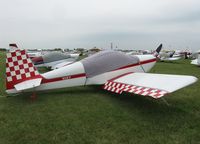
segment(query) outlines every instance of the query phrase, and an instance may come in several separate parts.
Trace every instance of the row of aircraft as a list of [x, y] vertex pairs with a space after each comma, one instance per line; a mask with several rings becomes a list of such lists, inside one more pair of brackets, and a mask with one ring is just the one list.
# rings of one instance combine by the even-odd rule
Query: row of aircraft
[[182, 56], [177, 54], [175, 56], [175, 51], [172, 51], [168, 52], [160, 52], [158, 58], [159, 56], [160, 61], [174, 61], [178, 60], [182, 58]]
[[[79, 54], [75, 53], [65, 54], [66, 53], [56, 52], [51, 52], [43, 54], [40, 52], [27, 52], [28, 55], [31, 59], [35, 67], [46, 67], [52, 69], [56, 69], [72, 63], [76, 61], [79, 57]], [[19, 47], [15, 44], [9, 44], [10, 49], [15, 49]]]
[[44, 55], [32, 58], [32, 61], [36, 67], [45, 67], [53, 69], [56, 69], [72, 63], [76, 61], [79, 57], [79, 54], [65, 54], [58, 52], [52, 52], [50, 53], [44, 54]]
[[37, 65], [34, 60], [31, 60], [25, 49], [21, 49], [16, 46], [12, 47], [6, 54], [6, 92], [9, 94], [13, 94], [25, 92], [32, 92], [48, 90], [57, 89], [68, 87], [82, 86], [89, 85], [96, 85], [103, 86], [103, 89], [109, 91], [120, 94], [127, 92], [139, 95], [145, 96], [149, 96], [156, 99], [160, 98], [166, 95], [196, 82], [197, 78], [193, 76], [185, 75], [157, 74], [152, 73], [148, 73], [153, 67], [156, 63], [157, 59], [162, 48], [162, 45], [160, 45], [153, 54], [141, 55], [127, 55], [121, 52], [117, 51], [112, 51], [108, 50], [99, 52], [93, 55], [78, 61], [63, 66], [57, 69], [41, 74], [38, 71], [36, 67]]
[[[160, 51], [157, 57], [160, 61], [175, 61], [181, 59], [184, 55], [184, 54], [174, 51]], [[152, 52], [150, 51], [145, 51], [147, 50], [140, 52], [138, 52], [134, 51], [126, 53], [126, 54], [131, 55], [139, 55], [152, 54]], [[160, 46], [162, 49], [162, 44]]]

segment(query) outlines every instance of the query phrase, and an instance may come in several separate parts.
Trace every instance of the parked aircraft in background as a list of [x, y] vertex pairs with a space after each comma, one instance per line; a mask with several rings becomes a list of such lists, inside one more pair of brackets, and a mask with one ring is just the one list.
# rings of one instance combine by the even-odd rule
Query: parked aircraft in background
[[200, 50], [199, 50], [195, 52], [192, 52], [191, 56], [189, 56], [193, 59], [197, 59], [200, 54]]
[[191, 65], [192, 64], [200, 66], [200, 51], [193, 53], [193, 56], [195, 59], [191, 61]]
[[153, 54], [157, 56], [160, 52], [162, 48], [162, 44], [161, 43], [155, 51], [145, 50], [134, 50], [127, 52], [125, 52], [125, 54], [130, 55], [146, 55]]
[[[45, 54], [42, 53], [41, 50], [39, 51], [27, 51], [27, 53], [29, 57], [35, 65], [37, 67], [47, 67], [52, 69], [56, 69], [72, 63], [76, 61], [79, 57], [79, 54], [74, 53], [70, 54], [66, 54], [58, 52], [49, 52]], [[11, 44], [9, 44], [10, 50], [14, 50], [19, 49], [17, 45], [18, 44], [13, 43]]]
[[60, 88], [69, 87], [89, 85], [104, 85], [104, 89], [113, 92], [120, 94], [124, 92], [127, 92], [145, 96], [149, 96], [155, 98], [160, 98], [165, 95], [172, 92], [191, 84], [197, 81], [197, 78], [192, 76], [180, 75], [156, 74], [146, 73], [155, 65], [156, 61], [156, 57], [153, 55], [138, 55], [132, 56], [126, 55], [121, 52], [113, 51], [103, 51], [95, 54], [82, 60], [52, 71], [43, 74], [39, 74], [36, 68], [27, 54], [25, 50], [16, 49], [7, 53], [6, 58], [6, 92], [10, 94], [18, 93], [23, 92], [34, 92], [38, 91], [56, 89]]
[[33, 58], [43, 56], [46, 52], [41, 49], [37, 49], [31, 50], [33, 49], [29, 49], [28, 48], [27, 53], [32, 60]]
[[[27, 51], [27, 53], [31, 59], [35, 57], [37, 57], [42, 56], [42, 52], [40, 51], [31, 52], [33, 51]], [[16, 43], [13, 43], [9, 44], [9, 46], [10, 50], [14, 50], [19, 48], [18, 47]]]
[[53, 69], [59, 68], [63, 66], [67, 65], [74, 62], [78, 59], [79, 55], [80, 54], [65, 54], [58, 52], [52, 52], [48, 53], [42, 56], [36, 57], [32, 59], [33, 64], [37, 67], [47, 67]]
[[132, 50], [134, 51], [125, 52], [125, 54], [130, 55], [141, 55], [143, 54], [136, 50]]
[[128, 52], [127, 52], [124, 54], [131, 55], [145, 55], [154, 54], [158, 55], [160, 52], [162, 48], [162, 44], [160, 44], [155, 51], [145, 50], [135, 50]]
[[178, 60], [182, 58], [181, 55], [175, 54], [175, 51], [169, 51], [167, 52], [163, 51], [159, 53], [159, 56], [158, 56], [161, 61], [173, 61]]
[[33, 52], [27, 51], [27, 53], [31, 59], [36, 58], [34, 57], [39, 57], [43, 55], [42, 52]]

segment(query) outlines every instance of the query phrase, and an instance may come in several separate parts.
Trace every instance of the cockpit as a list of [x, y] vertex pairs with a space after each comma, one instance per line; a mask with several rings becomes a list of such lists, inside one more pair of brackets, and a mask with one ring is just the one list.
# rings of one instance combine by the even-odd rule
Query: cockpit
[[81, 61], [84, 67], [86, 75], [89, 78], [97, 75], [103, 73], [118, 69], [118, 68], [133, 64], [135, 64], [139, 63], [139, 59], [137, 56], [133, 56], [127, 55], [121, 52], [115, 51], [102, 51], [82, 60]]

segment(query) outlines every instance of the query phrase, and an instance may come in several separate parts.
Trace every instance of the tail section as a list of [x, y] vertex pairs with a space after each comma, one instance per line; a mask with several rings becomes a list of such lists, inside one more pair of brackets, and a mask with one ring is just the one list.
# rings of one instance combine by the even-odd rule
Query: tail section
[[[27, 55], [25, 50], [16, 50], [16, 49], [7, 53], [6, 58], [6, 85], [7, 93], [16, 93], [20, 91], [28, 89], [33, 88], [40, 85], [42, 78], [40, 74], [39, 74], [37, 70], [34, 66], [31, 60], [28, 55]], [[15, 45], [14, 46], [15, 48]]]
[[168, 56], [171, 58], [172, 58], [175, 53], [175, 51], [174, 51]]
[[158, 56], [162, 48], [162, 44], [161, 43], [153, 54], [155, 57], [159, 57]]

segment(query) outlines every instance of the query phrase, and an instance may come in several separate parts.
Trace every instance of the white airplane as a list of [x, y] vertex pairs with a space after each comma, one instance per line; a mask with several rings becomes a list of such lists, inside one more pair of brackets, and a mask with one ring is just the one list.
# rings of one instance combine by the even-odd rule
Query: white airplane
[[190, 58], [192, 58], [195, 59], [193, 58], [197, 59], [198, 57], [199, 54], [200, 56], [200, 50], [199, 50], [195, 52], [192, 52], [191, 56], [190, 54]]
[[200, 66], [200, 52], [196, 54], [195, 55], [196, 59], [192, 60], [191, 63], [192, 64]]
[[[133, 50], [135, 51], [127, 52], [124, 54], [131, 55], [147, 55], [152, 54], [152, 51], [148, 50]], [[154, 52], [153, 50], [153, 54], [154, 54], [158, 55], [160, 52], [162, 48], [162, 44], [160, 44]]]
[[73, 63], [74, 61], [74, 59], [70, 59], [72, 60], [68, 59], [68, 61], [61, 62], [57, 64], [51, 66], [51, 68], [52, 70], [60, 68], [68, 65]]
[[43, 55], [42, 52], [32, 52], [28, 51], [27, 53], [31, 59], [36, 58], [34, 57], [39, 57]]
[[79, 54], [65, 54], [57, 52], [50, 52], [52, 53], [48, 53], [42, 56], [36, 57], [32, 59], [32, 61], [36, 67], [47, 67], [52, 69], [56, 69], [64, 66], [74, 62], [75, 62], [77, 58], [78, 60]]
[[51, 69], [54, 69], [52, 70], [60, 68], [73, 63], [74, 62], [78, 59], [80, 54], [69, 54], [70, 56], [70, 58], [69, 58], [63, 62], [56, 64], [51, 66]]
[[7, 53], [6, 58], [6, 92], [9, 94], [13, 94], [23, 92], [33, 92], [46, 90], [57, 89], [67, 87], [81, 86], [88, 85], [104, 85], [103, 89], [120, 94], [124, 92], [127, 92], [144, 96], [149, 96], [157, 99], [167, 94], [189, 85], [197, 81], [197, 78], [193, 76], [181, 75], [156, 74], [146, 73], [156, 64], [156, 58], [152, 55], [140, 55], [130, 56], [126, 55], [121, 52], [113, 51], [103, 51], [95, 54], [80, 61], [74, 63], [52, 71], [41, 74], [39, 73], [29, 57], [27, 55], [25, 50], [15, 49]]
[[[40, 52], [32, 52], [28, 51], [27, 53], [31, 59], [35, 57], [43, 56], [42, 55], [42, 53]], [[10, 44], [9, 45], [10, 49], [14, 50], [12, 49], [18, 49], [18, 47], [16, 43], [12, 43]]]
[[137, 51], [131, 51], [129, 52], [125, 52], [125, 54], [130, 55], [141, 55], [143, 54]]
[[181, 56], [176, 54], [175, 56], [175, 51], [171, 51], [173, 52], [160, 52], [158, 57], [160, 57], [158, 58], [162, 61], [175, 61], [181, 59]]

